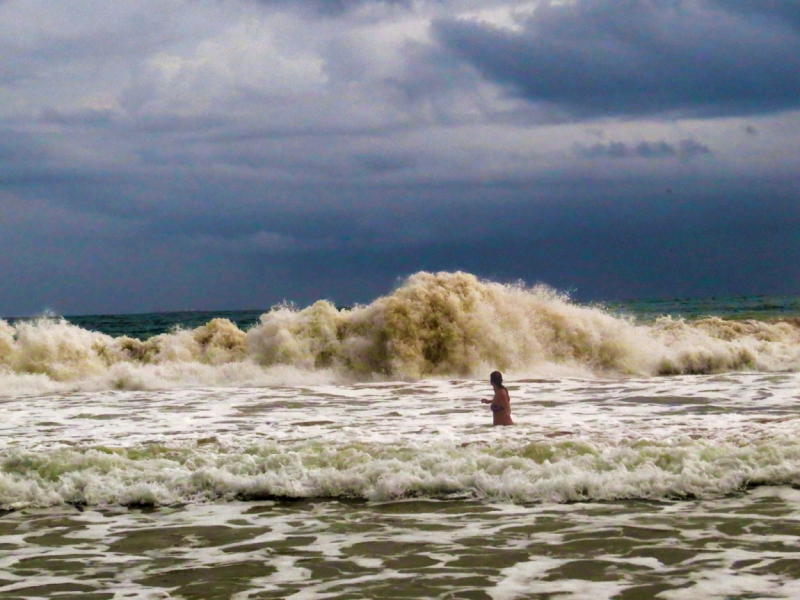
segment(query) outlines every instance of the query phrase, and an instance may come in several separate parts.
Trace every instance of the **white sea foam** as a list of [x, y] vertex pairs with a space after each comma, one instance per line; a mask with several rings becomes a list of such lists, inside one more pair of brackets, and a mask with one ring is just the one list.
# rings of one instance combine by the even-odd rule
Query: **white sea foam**
[[510, 382], [515, 427], [489, 428], [490, 414], [478, 401], [488, 387], [484, 382], [431, 380], [417, 382], [289, 387], [100, 392], [7, 399], [0, 404], [0, 507], [45, 506], [67, 502], [92, 504], [170, 504], [189, 501], [268, 497], [347, 497], [380, 500], [409, 497], [461, 497], [518, 502], [721, 496], [754, 484], [800, 484], [800, 409], [797, 405], [798, 374], [750, 374], [616, 380], [566, 379]]
[[212, 585], [216, 595], [241, 600], [265, 596], [315, 600], [360, 597], [471, 597], [479, 591], [496, 600], [512, 600], [542, 593], [579, 600], [611, 599], [618, 596], [726, 599], [733, 596], [797, 599], [797, 527], [800, 517], [796, 490], [772, 486], [726, 497], [686, 502], [631, 502], [510, 505], [506, 503], [445, 502], [413, 499], [388, 503], [302, 502], [194, 503], [149, 511], [118, 507], [30, 509], [4, 515], [0, 535], [0, 595], [41, 598], [43, 582], [136, 598], [208, 596]]
[[543, 285], [531, 288], [482, 281], [466, 273], [417, 273], [390, 294], [362, 307], [341, 311], [323, 300], [301, 311], [283, 305], [262, 316], [260, 322], [246, 333], [226, 319], [215, 319], [193, 330], [180, 330], [143, 341], [126, 337], [114, 338], [50, 318], [10, 325], [0, 320], [0, 395], [12, 395], [102, 389], [160, 389], [182, 387], [272, 385], [281, 383], [370, 381], [432, 377], [482, 377], [495, 368], [516, 376], [624, 376], [741, 371], [796, 371], [800, 366], [800, 327], [791, 322], [728, 321], [713, 317], [690, 322], [665, 316], [645, 326], [595, 307], [578, 305]]

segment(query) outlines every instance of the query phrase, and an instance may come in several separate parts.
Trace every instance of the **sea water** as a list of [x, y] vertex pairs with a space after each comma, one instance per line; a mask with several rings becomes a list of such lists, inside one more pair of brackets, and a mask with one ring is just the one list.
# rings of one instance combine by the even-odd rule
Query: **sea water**
[[[342, 310], [322, 301], [302, 311], [284, 305], [262, 314], [190, 315], [153, 335], [152, 316], [128, 318], [123, 332], [87, 320], [48, 318], [0, 323], [0, 595], [4, 598], [725, 598], [800, 597], [800, 332], [796, 299], [743, 299], [701, 304], [697, 313], [621, 306], [581, 306], [546, 288], [502, 285], [459, 274], [416, 274], [395, 291], [369, 305]], [[491, 414], [480, 399], [491, 395], [487, 372], [502, 368], [512, 401], [514, 427], [491, 428]]]

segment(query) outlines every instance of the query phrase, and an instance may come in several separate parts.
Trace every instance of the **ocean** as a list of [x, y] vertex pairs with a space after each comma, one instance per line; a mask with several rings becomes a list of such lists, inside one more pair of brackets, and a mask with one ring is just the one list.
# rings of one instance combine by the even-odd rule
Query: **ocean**
[[[368, 305], [340, 308], [322, 300], [303, 310], [286, 304], [259, 311], [5, 319], [0, 330], [0, 598], [347, 599], [357, 598], [592, 599], [799, 598], [800, 590], [800, 297], [750, 297], [581, 304], [547, 287], [492, 283], [465, 273], [419, 273]], [[490, 411], [479, 399], [492, 396], [488, 375], [501, 369], [510, 394], [515, 426], [492, 428]]]

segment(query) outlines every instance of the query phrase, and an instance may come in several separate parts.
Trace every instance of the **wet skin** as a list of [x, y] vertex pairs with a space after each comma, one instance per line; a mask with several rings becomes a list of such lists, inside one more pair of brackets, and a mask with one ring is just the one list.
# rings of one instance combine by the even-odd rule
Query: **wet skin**
[[510, 398], [507, 388], [493, 384], [494, 396], [492, 399], [481, 399], [482, 403], [490, 404], [493, 416], [493, 426], [502, 425], [514, 425], [511, 416]]

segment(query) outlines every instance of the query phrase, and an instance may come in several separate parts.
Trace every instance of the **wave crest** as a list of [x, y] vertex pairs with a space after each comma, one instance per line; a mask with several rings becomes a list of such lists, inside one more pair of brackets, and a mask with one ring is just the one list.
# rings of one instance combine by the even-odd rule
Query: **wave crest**
[[756, 485], [796, 485], [800, 479], [800, 448], [794, 435], [748, 441], [679, 439], [674, 443], [638, 440], [611, 445], [585, 439], [515, 443], [452, 445], [440, 441], [413, 445], [393, 444], [323, 444], [312, 442], [290, 445], [273, 442], [259, 443], [242, 448], [202, 440], [192, 443], [125, 448], [103, 446], [11, 451], [0, 466], [0, 510], [71, 503], [94, 505], [171, 504], [196, 501], [250, 499], [269, 497], [312, 498], [359, 498], [380, 501], [411, 497], [445, 498], [464, 497], [521, 503], [639, 499], [655, 500], [726, 495]]
[[[562, 368], [581, 374], [651, 375], [755, 370], [766, 371], [797, 370], [800, 365], [800, 326], [795, 322], [730, 321], [712, 317], [691, 322], [664, 316], [645, 326], [596, 306], [582, 306], [546, 286], [507, 285], [485, 281], [467, 273], [420, 273], [410, 276], [396, 291], [364, 306], [342, 311], [323, 299], [302, 310], [284, 304], [261, 316], [260, 322], [245, 333], [228, 319], [214, 319], [197, 329], [172, 331], [143, 341], [124, 336], [115, 338], [72, 325], [62, 319], [46, 318], [11, 325], [0, 320], [0, 366], [25, 389], [61, 381], [91, 388], [177, 385], [218, 384], [245, 385], [256, 381], [265, 368], [324, 373], [350, 380], [384, 378], [414, 379], [431, 376], [471, 376], [495, 369], [523, 374]], [[131, 369], [140, 371], [141, 377], [131, 377]]]

